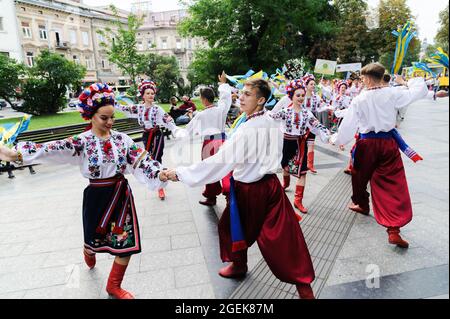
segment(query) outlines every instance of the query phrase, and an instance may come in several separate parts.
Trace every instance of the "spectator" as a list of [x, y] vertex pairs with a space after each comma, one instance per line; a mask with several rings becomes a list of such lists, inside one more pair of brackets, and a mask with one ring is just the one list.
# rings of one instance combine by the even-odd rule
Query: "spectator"
[[184, 113], [175, 120], [176, 124], [177, 125], [181, 125], [188, 124], [194, 115], [195, 116], [197, 113], [197, 109], [195, 104], [191, 100], [188, 96], [183, 96], [182, 99], [184, 103], [176, 110], [178, 110], [183, 112]]

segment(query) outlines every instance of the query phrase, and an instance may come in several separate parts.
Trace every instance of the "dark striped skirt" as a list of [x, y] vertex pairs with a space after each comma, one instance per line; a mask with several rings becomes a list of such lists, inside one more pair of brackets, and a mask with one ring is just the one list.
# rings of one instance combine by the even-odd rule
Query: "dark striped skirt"
[[108, 253], [115, 256], [123, 257], [127, 257], [141, 252], [140, 232], [133, 195], [130, 186], [124, 176], [120, 175], [113, 178], [107, 179], [90, 180], [90, 185], [84, 190], [83, 208], [84, 245], [87, 250], [96, 253]]

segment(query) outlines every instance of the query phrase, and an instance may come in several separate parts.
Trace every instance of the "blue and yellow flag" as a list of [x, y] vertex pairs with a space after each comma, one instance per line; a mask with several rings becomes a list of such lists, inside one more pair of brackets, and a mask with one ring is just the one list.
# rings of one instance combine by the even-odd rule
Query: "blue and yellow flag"
[[412, 62], [414, 69], [419, 70], [425, 71], [426, 72], [430, 74], [434, 78], [438, 77], [437, 76], [433, 71], [433, 70], [429, 68], [427, 64], [422, 62]]
[[444, 52], [442, 48], [438, 48], [436, 52], [430, 56], [427, 60], [433, 63], [441, 64], [442, 65], [448, 69], [449, 67], [449, 59], [448, 54]]
[[394, 62], [391, 70], [391, 74], [399, 74], [404, 59], [407, 53], [410, 42], [417, 34], [416, 32], [412, 30], [412, 24], [408, 21], [402, 28], [392, 32], [397, 38], [397, 43], [395, 52], [394, 57]]
[[3, 145], [12, 146], [20, 133], [24, 132], [28, 129], [30, 121], [32, 116], [30, 115], [25, 115], [21, 120], [20, 122], [13, 124], [8, 124], [0, 125], [0, 145]]

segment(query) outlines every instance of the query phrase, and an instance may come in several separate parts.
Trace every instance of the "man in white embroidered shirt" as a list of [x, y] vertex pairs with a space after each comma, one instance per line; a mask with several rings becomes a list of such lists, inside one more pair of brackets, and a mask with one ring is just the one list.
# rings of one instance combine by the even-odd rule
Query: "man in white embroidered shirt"
[[406, 88], [387, 87], [381, 83], [386, 70], [381, 64], [373, 63], [364, 67], [361, 72], [366, 89], [358, 96], [352, 102], [336, 136], [331, 139], [337, 145], [345, 145], [352, 141], [357, 129], [359, 129], [359, 136], [353, 156], [352, 185], [353, 189], [352, 204], [348, 207], [354, 211], [365, 215], [369, 214], [369, 194], [367, 190], [367, 185], [370, 181], [373, 209], [375, 218], [379, 224], [387, 228], [389, 243], [404, 248], [408, 248], [409, 244], [400, 237], [400, 228], [412, 221], [412, 207], [403, 164], [399, 148], [414, 161], [423, 159], [405, 143], [395, 128], [398, 111], [412, 103], [427, 96], [427, 88], [425, 82], [420, 78], [411, 79], [407, 84], [400, 76], [396, 76], [395, 80], [398, 84], [408, 86]]

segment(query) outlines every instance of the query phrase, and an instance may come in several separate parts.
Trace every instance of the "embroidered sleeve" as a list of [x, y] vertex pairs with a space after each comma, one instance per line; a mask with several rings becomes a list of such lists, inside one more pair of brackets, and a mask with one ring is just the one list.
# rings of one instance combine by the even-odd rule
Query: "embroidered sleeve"
[[173, 119], [173, 118], [160, 107], [158, 107], [158, 122], [157, 124], [162, 126], [170, 130], [171, 131], [175, 131], [177, 128]]
[[277, 112], [269, 111], [268, 110], [268, 115], [273, 119], [278, 121], [282, 121], [286, 120], [287, 116], [287, 114], [286, 109], [282, 109], [278, 111]]
[[311, 131], [313, 133], [316, 135], [319, 135], [323, 143], [328, 143], [329, 141], [330, 135], [330, 131], [318, 121], [316, 117], [310, 112], [308, 112], [307, 126]]
[[138, 118], [139, 114], [139, 107], [136, 105], [115, 105], [115, 108], [120, 111], [124, 113], [130, 118]]
[[59, 163], [64, 164], [66, 163], [76, 165], [80, 164], [85, 144], [83, 139], [77, 136], [62, 140], [54, 141], [43, 144], [39, 144], [31, 142], [22, 142], [17, 144], [15, 149], [23, 154], [24, 165], [30, 165], [38, 163]]
[[130, 169], [132, 173], [138, 181], [145, 185], [151, 190], [156, 190], [165, 187], [167, 183], [164, 183], [159, 180], [159, 172], [163, 169], [160, 163], [152, 159], [151, 155], [142, 148], [135, 143], [129, 138], [128, 154], [127, 159]]

